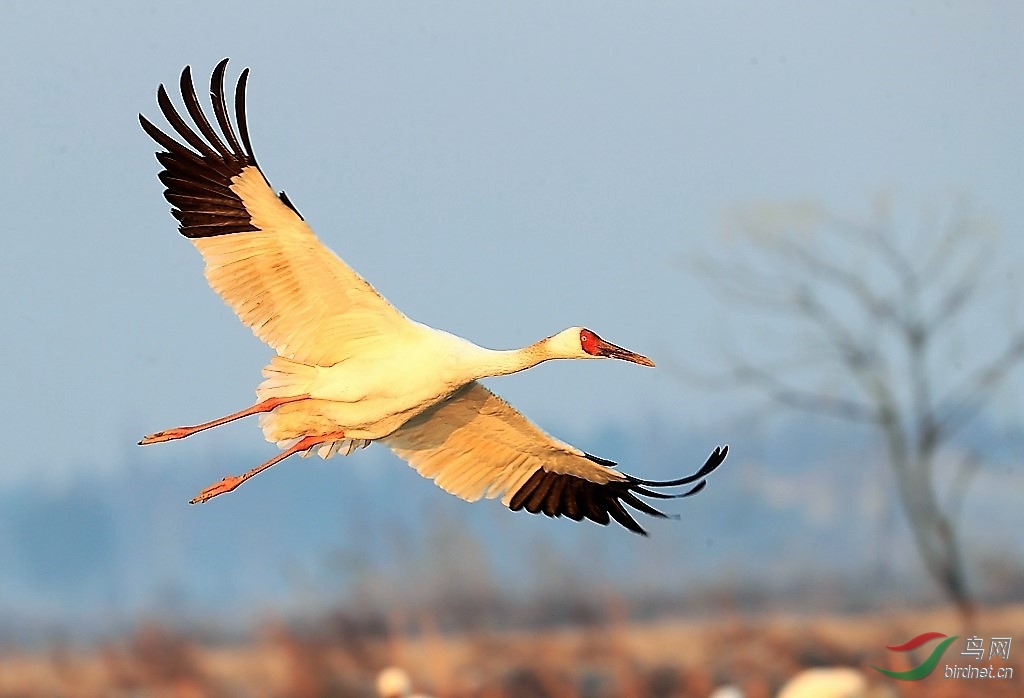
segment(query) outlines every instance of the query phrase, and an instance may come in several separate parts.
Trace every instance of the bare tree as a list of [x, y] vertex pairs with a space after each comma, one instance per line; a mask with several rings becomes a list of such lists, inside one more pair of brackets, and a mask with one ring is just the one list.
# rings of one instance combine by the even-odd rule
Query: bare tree
[[[736, 216], [729, 260], [704, 259], [699, 265], [714, 285], [739, 309], [754, 311], [753, 320], [771, 318], [759, 339], [756, 359], [725, 351], [729, 384], [753, 387], [783, 406], [870, 425], [883, 439], [901, 504], [927, 572], [966, 616], [973, 612], [958, 538], [957, 517], [965, 485], [979, 464], [979, 456], [954, 437], [990, 405], [994, 394], [1024, 361], [1024, 327], [1013, 304], [994, 308], [990, 296], [979, 293], [991, 270], [997, 236], [962, 203], [910, 217], [899, 215], [882, 199], [866, 222], [850, 221], [810, 203], [749, 209]], [[943, 499], [935, 476], [939, 455], [956, 456], [959, 463], [949, 498]]]

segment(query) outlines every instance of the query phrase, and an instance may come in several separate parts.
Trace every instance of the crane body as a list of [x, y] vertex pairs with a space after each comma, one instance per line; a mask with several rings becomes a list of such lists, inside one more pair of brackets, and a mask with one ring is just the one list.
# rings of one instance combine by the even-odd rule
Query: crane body
[[[159, 175], [181, 232], [202, 254], [208, 282], [254, 333], [277, 352], [265, 369], [254, 405], [209, 422], [157, 432], [141, 439], [143, 445], [178, 439], [255, 414], [267, 439], [278, 444], [283, 452], [240, 476], [229, 476], [202, 491], [191, 502], [203, 502], [226, 492], [291, 455], [317, 453], [325, 458], [380, 441], [445, 490], [464, 499], [499, 498], [508, 508], [607, 524], [612, 519], [636, 533], [645, 533], [622, 504], [655, 517], [667, 516], [639, 497], [663, 499], [695, 495], [725, 458], [729, 447], [717, 448], [694, 475], [667, 481], [644, 481], [616, 470], [612, 461], [598, 458], [548, 435], [478, 382], [482, 378], [512, 374], [552, 359], [618, 359], [653, 368], [651, 359], [608, 342], [584, 327], [571, 327], [520, 349], [492, 350], [407, 318], [319, 240], [283, 191], [275, 195], [253, 154], [245, 112], [246, 68], [236, 85], [233, 122], [226, 103], [224, 85], [227, 58], [215, 67], [210, 86], [216, 129], [200, 104], [187, 66], [179, 84], [191, 126], [174, 107], [162, 84], [156, 96], [162, 112], [181, 141], [168, 135], [140, 115], [141, 126], [163, 149], [156, 157], [165, 168]], [[693, 485], [687, 492], [668, 494], [658, 488]]]

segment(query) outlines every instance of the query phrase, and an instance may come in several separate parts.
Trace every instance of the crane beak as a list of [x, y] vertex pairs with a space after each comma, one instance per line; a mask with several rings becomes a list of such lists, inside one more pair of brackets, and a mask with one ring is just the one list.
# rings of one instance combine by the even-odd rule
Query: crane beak
[[623, 360], [650, 367], [656, 366], [651, 359], [613, 344], [602, 339], [598, 339], [594, 354], [598, 356]]

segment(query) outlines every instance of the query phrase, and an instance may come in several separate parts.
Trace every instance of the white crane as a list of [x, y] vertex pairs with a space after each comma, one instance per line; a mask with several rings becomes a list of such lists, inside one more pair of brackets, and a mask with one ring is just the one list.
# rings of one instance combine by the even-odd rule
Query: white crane
[[376, 680], [376, 689], [379, 698], [431, 698], [423, 694], [412, 694], [412, 683], [407, 672], [399, 667], [391, 666], [380, 671]]
[[850, 667], [817, 667], [804, 670], [792, 677], [780, 690], [777, 698], [869, 698], [873, 696], [880, 698], [892, 695], [885, 686], [871, 687], [862, 673]]
[[[203, 502], [228, 491], [292, 454], [317, 452], [324, 458], [380, 441], [447, 492], [469, 501], [498, 497], [509, 508], [607, 524], [611, 518], [636, 533], [645, 533], [622, 504], [653, 516], [667, 516], [637, 496], [664, 499], [691, 495], [703, 489], [706, 477], [726, 458], [728, 446], [717, 448], [694, 476], [659, 482], [642, 480], [613, 469], [614, 464], [550, 437], [477, 381], [485, 377], [510, 374], [556, 358], [615, 358], [653, 367], [650, 359], [605, 341], [588, 329], [573, 327], [518, 350], [494, 351], [408, 319], [320, 241], [284, 193], [275, 195], [254, 157], [246, 122], [245, 97], [248, 68], [241, 73], [235, 91], [233, 127], [225, 100], [225, 58], [213, 71], [210, 88], [217, 129], [211, 124], [197, 98], [189, 67], [181, 72], [180, 89], [193, 129], [174, 108], [162, 84], [156, 93], [160, 109], [183, 143], [163, 132], [140, 114], [141, 126], [164, 150], [155, 155], [164, 169], [159, 175], [181, 232], [202, 253], [207, 281], [248, 327], [278, 353], [264, 369], [255, 405], [210, 422], [158, 432], [142, 438], [141, 445], [177, 439], [256, 413], [265, 436], [284, 451], [241, 476], [229, 476], [203, 490], [191, 502]], [[651, 489], [695, 484], [687, 493], [669, 494]]]

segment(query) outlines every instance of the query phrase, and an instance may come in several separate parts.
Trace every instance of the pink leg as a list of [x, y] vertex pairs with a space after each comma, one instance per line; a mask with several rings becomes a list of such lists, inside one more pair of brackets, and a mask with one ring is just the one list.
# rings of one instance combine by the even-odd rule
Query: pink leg
[[154, 433], [146, 436], [138, 444], [145, 445], [184, 438], [198, 432], [218, 426], [251, 415], [271, 411], [280, 405], [309, 398], [308, 393], [298, 396], [279, 398], [269, 398], [240, 411], [228, 415], [224, 417], [194, 426], [180, 427]]
[[306, 450], [323, 442], [345, 439], [344, 433], [339, 431], [323, 435], [308, 436], [303, 438], [291, 447], [274, 457], [240, 476], [228, 476], [201, 491], [196, 497], [190, 500], [190, 504], [203, 503], [216, 496], [232, 491], [245, 481], [292, 455]]

